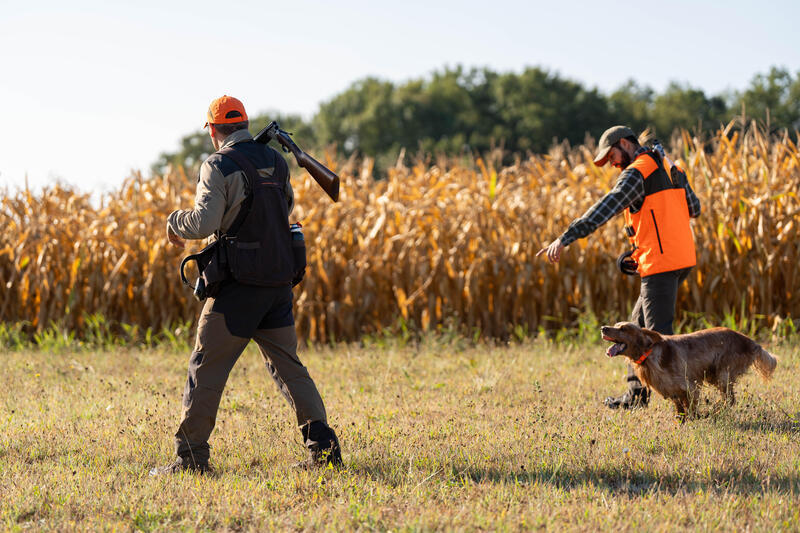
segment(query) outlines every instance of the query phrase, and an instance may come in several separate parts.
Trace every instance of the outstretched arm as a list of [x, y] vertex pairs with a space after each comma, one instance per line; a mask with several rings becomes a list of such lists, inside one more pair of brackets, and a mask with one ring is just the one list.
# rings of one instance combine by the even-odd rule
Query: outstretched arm
[[640, 204], [644, 198], [644, 183], [641, 175], [637, 169], [628, 169], [621, 174], [613, 189], [591, 207], [579, 218], [572, 222], [566, 231], [557, 239], [537, 253], [537, 257], [546, 251], [548, 260], [553, 263], [559, 261], [562, 250], [577, 239], [586, 237], [627, 207]]

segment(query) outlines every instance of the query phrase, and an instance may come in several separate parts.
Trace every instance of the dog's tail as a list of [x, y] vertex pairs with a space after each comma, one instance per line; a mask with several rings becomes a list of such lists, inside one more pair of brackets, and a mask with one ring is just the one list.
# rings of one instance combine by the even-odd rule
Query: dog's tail
[[756, 371], [763, 379], [768, 380], [770, 379], [777, 365], [777, 359], [768, 352], [759, 346], [754, 363], [753, 362]]

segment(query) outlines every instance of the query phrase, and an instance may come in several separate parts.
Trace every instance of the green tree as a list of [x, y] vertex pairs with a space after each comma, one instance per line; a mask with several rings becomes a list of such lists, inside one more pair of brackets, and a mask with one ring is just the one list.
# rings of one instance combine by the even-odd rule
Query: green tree
[[743, 104], [747, 116], [769, 123], [771, 128], [787, 128], [791, 130], [800, 130], [800, 71], [794, 78], [787, 69], [772, 67], [768, 74], [757, 74], [752, 80], [749, 88], [737, 95], [735, 110], [739, 113]]
[[538, 68], [530, 68], [520, 73], [498, 74], [487, 69], [466, 69], [458, 67], [433, 73], [430, 78], [413, 80], [399, 86], [372, 78], [356, 82], [344, 92], [323, 104], [314, 120], [315, 128], [322, 143], [337, 142], [343, 154], [348, 155], [356, 151], [372, 156], [395, 152], [401, 147], [453, 153], [465, 149], [486, 150], [494, 143], [503, 143], [511, 151], [546, 149], [556, 139], [568, 139], [573, 142], [580, 142], [587, 132], [597, 135], [606, 127], [609, 117], [605, 98], [595, 90], [587, 90], [579, 84]]
[[459, 67], [436, 72], [428, 79], [415, 79], [399, 86], [372, 78], [357, 81], [342, 93], [322, 104], [313, 123], [321, 144], [337, 144], [341, 153], [348, 155], [357, 152], [382, 159], [384, 163], [392, 162], [401, 148], [431, 152], [456, 153], [465, 149], [484, 149], [488, 147], [492, 133], [497, 129], [497, 116], [490, 110], [494, 106], [489, 85], [498, 75], [484, 69], [465, 69]]
[[708, 98], [702, 90], [675, 82], [671, 82], [665, 92], [655, 97], [652, 112], [652, 124], [655, 128], [656, 134], [662, 137], [667, 137], [677, 128], [690, 130], [717, 129], [721, 123], [726, 121], [728, 109], [724, 99], [718, 96]]
[[625, 83], [608, 96], [609, 111], [612, 123], [627, 125], [639, 133], [652, 123], [652, 110], [655, 93], [650, 87], [641, 86], [631, 79]]
[[555, 141], [566, 139], [573, 143], [581, 142], [587, 133], [598, 135], [607, 127], [610, 119], [606, 99], [594, 89], [588, 90], [579, 84], [538, 68], [530, 68], [517, 75], [512, 73], [501, 75], [493, 86], [496, 107], [501, 120], [504, 135], [507, 147], [514, 151], [523, 150], [544, 151]]
[[[794, 76], [784, 69], [774, 67], [766, 74], [756, 75], [746, 90], [733, 96], [709, 96], [685, 83], [672, 82], [662, 94], [630, 80], [608, 95], [538, 67], [527, 68], [520, 73], [498, 73], [488, 69], [457, 66], [433, 72], [428, 76], [397, 84], [371, 77], [356, 81], [345, 90], [324, 102], [310, 123], [295, 115], [285, 115], [275, 112], [258, 115], [251, 123], [251, 131], [255, 133], [272, 119], [278, 120], [284, 129], [295, 132], [297, 143], [307, 151], [334, 144], [340, 153], [347, 156], [356, 153], [376, 157], [379, 168], [392, 164], [401, 148], [426, 153], [458, 154], [467, 151], [483, 152], [501, 144], [511, 153], [545, 151], [556, 141], [582, 142], [587, 132], [596, 138], [611, 124], [625, 124], [640, 132], [649, 127], [664, 139], [677, 128], [712, 130], [728, 120], [744, 106], [749, 116], [765, 121], [768, 115], [771, 128], [800, 129], [800, 73]], [[182, 164], [194, 171], [213, 150], [206, 131], [198, 131], [181, 138], [179, 151], [161, 154], [153, 169], [162, 172], [168, 164]]]
[[375, 78], [367, 78], [356, 82], [343, 92], [327, 102], [323, 103], [313, 121], [314, 128], [320, 140], [326, 144], [335, 143], [344, 154], [349, 155], [357, 150], [370, 155], [377, 154], [386, 150], [396, 143], [400, 132], [400, 117], [393, 100], [394, 86], [391, 82], [382, 81]]

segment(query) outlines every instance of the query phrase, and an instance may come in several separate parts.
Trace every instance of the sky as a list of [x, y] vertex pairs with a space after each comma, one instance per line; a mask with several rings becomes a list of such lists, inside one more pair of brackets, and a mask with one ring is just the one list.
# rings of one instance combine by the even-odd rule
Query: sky
[[357, 80], [373, 76], [401, 83], [449, 66], [484, 67], [507, 73], [535, 65], [609, 93], [631, 78], [660, 92], [674, 79], [713, 94], [744, 89], [755, 74], [767, 72], [772, 65], [800, 72], [800, 49], [795, 21], [800, 20], [800, 2], [779, 0], [766, 2], [679, 0], [667, 2], [526, 1], [423, 1], [387, 2], [351, 0], [266, 2], [244, 1], [39, 1], [25, 2], [0, 0], [0, 165], [0, 193], [28, 185], [34, 190], [60, 181], [92, 194], [112, 191], [136, 169], [146, 174], [160, 153], [177, 150], [181, 138], [202, 128], [210, 100], [227, 93], [241, 99], [252, 116], [271, 110], [312, 117], [320, 105]]

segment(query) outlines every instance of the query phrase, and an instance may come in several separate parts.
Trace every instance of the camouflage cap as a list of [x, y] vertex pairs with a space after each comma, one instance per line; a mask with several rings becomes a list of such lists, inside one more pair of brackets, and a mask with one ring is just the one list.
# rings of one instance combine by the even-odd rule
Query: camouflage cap
[[602, 135], [598, 143], [598, 151], [593, 163], [598, 166], [602, 166], [606, 164], [608, 156], [608, 153], [613, 145], [622, 139], [631, 136], [636, 137], [635, 133], [630, 128], [621, 125], [617, 125], [606, 130]]

